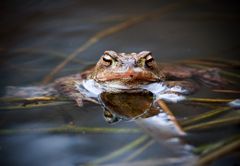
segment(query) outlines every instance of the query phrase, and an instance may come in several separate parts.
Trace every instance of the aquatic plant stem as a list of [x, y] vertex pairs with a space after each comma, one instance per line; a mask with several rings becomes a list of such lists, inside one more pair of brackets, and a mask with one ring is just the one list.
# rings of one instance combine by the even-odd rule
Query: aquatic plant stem
[[122, 161], [131, 161], [132, 160], [141, 154], [148, 148], [155, 143], [155, 140], [151, 140], [149, 141], [144, 145], [138, 149], [129, 156], [124, 160]]
[[202, 145], [193, 149], [194, 153], [201, 155], [203, 157], [209, 153], [211, 153], [213, 151], [217, 150], [218, 148], [222, 148], [221, 147], [234, 141], [240, 139], [240, 135], [235, 135], [229, 138], [224, 139], [217, 142], [211, 143], [204, 145]]
[[190, 126], [187, 126], [183, 128], [185, 132], [186, 131], [195, 131], [199, 130], [206, 129], [214, 127], [222, 126], [232, 124], [239, 124], [240, 122], [240, 117], [236, 116], [234, 117], [230, 117], [217, 120], [209, 121], [211, 122], [206, 122]]
[[224, 155], [233, 151], [240, 148], [240, 140], [238, 139], [236, 140], [217, 149], [200, 158], [196, 164], [197, 166], [201, 166], [210, 164], [211, 161], [212, 163], [212, 161], [217, 159], [218, 158], [219, 158]]
[[68, 101], [70, 100], [64, 97], [47, 96], [37, 96], [35, 97], [22, 98], [20, 97], [4, 97], [0, 98], [0, 101], [3, 102], [32, 102], [34, 103], [43, 101], [47, 102], [45, 101]]
[[200, 102], [215, 103], [223, 103], [230, 102], [236, 99], [220, 99], [206, 98], [201, 98], [187, 97], [187, 99], [186, 97], [187, 101], [196, 102]]
[[48, 133], [63, 134], [67, 133], [76, 134], [98, 133], [126, 133], [128, 134], [141, 133], [142, 131], [136, 128], [120, 128], [102, 127], [85, 127], [70, 125], [63, 125], [65, 126], [50, 128], [41, 128], [23, 129], [0, 129], [0, 135], [4, 135], [23, 134], [33, 134]]
[[[41, 48], [21, 48], [19, 49], [13, 50], [13, 53], [23, 53], [23, 55], [30, 54], [34, 53], [35, 56], [36, 53], [40, 54], [44, 54], [53, 56], [58, 58], [63, 59], [66, 57], [65, 54], [54, 50], [50, 50]], [[73, 62], [80, 64], [92, 64], [95, 62], [87, 62], [83, 61], [85, 62], [76, 59], [72, 59], [72, 63]]]
[[232, 109], [229, 107], [225, 107], [221, 108], [218, 108], [207, 112], [196, 116], [194, 117], [190, 117], [187, 119], [180, 122], [180, 124], [185, 126], [195, 122], [199, 121], [212, 117], [221, 113], [230, 110], [228, 109]]
[[[0, 98], [0, 101], [7, 104], [11, 103], [11, 105], [9, 106], [2, 106], [1, 105], [0, 110], [10, 110], [23, 109], [27, 109], [44, 107], [51, 106], [55, 106], [59, 105], [72, 103], [73, 102], [68, 99], [63, 97], [45, 96], [40, 96], [36, 97], [24, 98], [10, 97], [4, 98]], [[13, 105], [14, 104], [16, 105]]]
[[29, 104], [25, 105], [21, 104], [12, 106], [2, 106], [1, 105], [0, 110], [10, 110], [8, 111], [13, 110], [19, 110], [24, 109], [22, 110], [37, 108], [47, 107], [54, 106], [65, 105], [71, 103], [71, 101], [53, 101], [55, 102], [45, 103]]
[[169, 107], [167, 105], [164, 101], [160, 99], [160, 100], [157, 101], [157, 102], [160, 107], [168, 116], [170, 120], [174, 123], [176, 128], [182, 133], [185, 133], [181, 126], [179, 124], [177, 120], [173, 114], [172, 111], [170, 111]]
[[141, 144], [149, 138], [149, 136], [145, 135], [142, 136], [126, 145], [121, 148], [117, 150], [112, 152], [109, 154], [94, 161], [88, 164], [85, 165], [87, 166], [91, 166], [103, 163], [111, 160], [133, 149]]
[[216, 89], [212, 90], [213, 92], [224, 93], [233, 93], [240, 94], [240, 91], [239, 90], [235, 90], [223, 89]]

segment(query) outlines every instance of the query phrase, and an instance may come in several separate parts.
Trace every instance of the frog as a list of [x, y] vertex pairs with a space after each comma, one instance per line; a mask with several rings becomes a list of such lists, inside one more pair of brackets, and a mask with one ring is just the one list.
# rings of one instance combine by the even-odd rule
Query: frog
[[103, 115], [106, 121], [111, 124], [116, 123], [122, 120], [136, 120], [137, 123], [148, 131], [156, 130], [164, 135], [169, 132], [169, 137], [175, 135], [185, 135], [185, 133], [181, 128], [176, 119], [172, 114], [163, 110], [158, 102], [161, 101], [174, 103], [185, 100], [186, 96], [198, 91], [200, 83], [210, 86], [219, 86], [227, 83], [227, 81], [219, 75], [220, 69], [214, 68], [201, 69], [187, 66], [179, 63], [158, 63], [150, 51], [142, 51], [138, 53], [134, 52], [130, 53], [118, 53], [109, 49], [102, 54], [96, 65], [82, 72], [75, 74], [59, 78], [47, 85], [20, 87], [9, 87], [7, 96], [11, 95], [21, 97], [50, 96], [59, 97], [64, 96], [74, 101], [78, 107], [82, 107], [85, 101], [89, 101], [101, 105], [103, 109]]
[[162, 99], [171, 102], [177, 102], [185, 99], [185, 95], [191, 94], [195, 92], [199, 89], [199, 82], [211, 86], [218, 86], [228, 83], [220, 75], [220, 69], [216, 68], [199, 69], [197, 68], [187, 66], [183, 64], [165, 63], [158, 63], [150, 51], [142, 51], [138, 53], [134, 52], [130, 53], [119, 53], [112, 50], [106, 50], [103, 54], [95, 66], [80, 73], [75, 74], [57, 79], [52, 83], [51, 87], [53, 86], [60, 94], [74, 100], [79, 107], [83, 106], [83, 101], [89, 101], [99, 103], [98, 98], [100, 94], [106, 91], [115, 93], [120, 92], [126, 92], [130, 93], [145, 90], [152, 92], [155, 96], [155, 100]]

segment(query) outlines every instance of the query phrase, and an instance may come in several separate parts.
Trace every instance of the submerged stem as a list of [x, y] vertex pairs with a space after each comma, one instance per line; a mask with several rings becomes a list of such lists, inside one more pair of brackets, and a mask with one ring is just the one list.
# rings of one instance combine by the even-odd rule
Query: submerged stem
[[190, 131], [197, 130], [206, 129], [214, 127], [222, 126], [232, 124], [239, 124], [240, 122], [240, 117], [231, 117], [229, 118], [225, 118], [217, 120], [209, 121], [211, 122], [206, 122], [190, 126], [184, 127], [185, 132], [186, 131]]
[[199, 98], [189, 97], [188, 96], [187, 101], [196, 102], [203, 102], [218, 103], [224, 103], [233, 101], [235, 99], [220, 99], [206, 98]]
[[138, 149], [129, 156], [124, 160], [122, 161], [129, 161], [135, 158], [141, 154], [148, 148], [152, 145], [153, 145], [155, 141], [153, 140], [148, 141], [145, 145], [144, 145]]
[[188, 120], [183, 120], [183, 121], [179, 123], [182, 125], [188, 125], [192, 123], [196, 123], [195, 122], [203, 120], [219, 114], [226, 111], [230, 109], [230, 107], [225, 107], [221, 108], [218, 108], [214, 110], [201, 114], [191, 118], [186, 119]]
[[213, 92], [224, 93], [233, 93], [240, 94], [240, 91], [238, 90], [234, 90], [220, 89], [216, 89], [212, 90]]
[[42, 128], [24, 129], [1, 129], [0, 131], [0, 135], [4, 135], [21, 134], [27, 134], [46, 133], [57, 133], [61, 134], [68, 133], [76, 134], [87, 133], [129, 133], [127, 134], [134, 133], [139, 133], [142, 131], [136, 128], [117, 128], [99, 127], [81, 127], [69, 125], [64, 125], [64, 126], [52, 128]]
[[168, 116], [170, 120], [174, 123], [176, 128], [182, 133], [184, 133], [184, 131], [180, 125], [179, 124], [179, 123], [175, 117], [172, 112], [167, 105], [163, 100], [158, 100], [157, 102], [160, 107], [161, 109], [162, 107], [162, 110], [166, 113], [167, 113]]
[[86, 165], [92, 165], [90, 166], [106, 162], [111, 160], [133, 149], [141, 144], [149, 138], [149, 137], [150, 136], [144, 135], [139, 138], [133, 141], [119, 149], [115, 151], [114, 151], [111, 153], [96, 160]]
[[215, 160], [226, 154], [231, 152], [239, 148], [240, 148], [240, 142], [239, 138], [234, 141], [232, 141], [232, 142], [225, 145], [223, 145], [214, 149], [215, 150], [210, 152], [212, 153], [208, 153], [199, 159], [197, 163], [198, 166], [207, 165], [214, 160]]

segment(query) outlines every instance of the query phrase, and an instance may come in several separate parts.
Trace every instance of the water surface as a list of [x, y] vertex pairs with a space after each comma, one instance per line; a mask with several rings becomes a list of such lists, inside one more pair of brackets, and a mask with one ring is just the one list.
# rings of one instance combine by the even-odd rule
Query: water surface
[[[131, 16], [138, 16], [159, 9], [164, 10], [166, 6], [176, 1], [114, 1], [72, 1], [62, 0], [57, 2], [34, 1], [5, 1], [3, 10], [1, 10], [0, 52], [1, 54], [0, 91], [3, 95], [5, 87], [10, 85], [15, 86], [39, 85], [43, 79], [50, 71], [70, 54], [96, 33], [122, 22]], [[133, 121], [121, 122], [114, 125], [110, 125], [104, 121], [102, 109], [99, 105], [91, 104], [79, 108], [71, 104], [52, 107], [9, 111], [3, 109], [0, 113], [0, 128], [13, 130], [20, 129], [31, 129], [31, 132], [26, 132], [22, 134], [2, 134], [0, 145], [0, 165], [79, 165], [96, 161], [140, 138], [143, 140], [139, 145], [121, 155], [103, 162], [116, 164], [124, 161], [129, 155], [150, 142], [152, 137], [141, 137], [147, 134]], [[240, 39], [239, 30], [239, 6], [225, 1], [218, 1], [204, 2], [197, 1], [178, 5], [182, 6], [163, 13], [153, 19], [147, 20], [102, 39], [80, 54], [60, 71], [55, 78], [82, 71], [90, 65], [95, 63], [105, 50], [114, 50], [118, 52], [138, 52], [144, 50], [150, 50], [159, 62], [167, 62], [198, 58], [226, 58], [230, 60], [238, 60]], [[225, 139], [239, 133], [238, 125], [227, 126], [201, 131], [190, 131], [184, 139], [190, 145], [197, 146]], [[162, 159], [173, 158], [180, 154], [174, 154], [171, 149], [156, 141], [145, 150], [130, 161], [149, 160], [153, 161]], [[137, 130], [137, 132], [94, 132], [86, 131], [73, 133], [65, 132], [32, 132], [41, 129], [58, 128], [68, 124], [80, 127], [95, 128], [120, 128]], [[168, 104], [175, 116], [179, 120], [209, 111], [208, 108], [182, 103]], [[194, 97], [221, 98], [236, 98], [239, 94], [224, 94], [211, 92], [211, 87], [203, 87], [200, 91], [193, 95]], [[224, 162], [235, 163], [239, 153], [233, 153], [216, 162], [215, 165], [224, 165]], [[218, 115], [218, 118], [231, 115], [232, 111]]]

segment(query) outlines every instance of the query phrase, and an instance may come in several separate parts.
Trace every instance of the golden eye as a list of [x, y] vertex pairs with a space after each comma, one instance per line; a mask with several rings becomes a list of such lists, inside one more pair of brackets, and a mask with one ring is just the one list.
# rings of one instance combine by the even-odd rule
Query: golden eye
[[148, 55], [145, 59], [145, 65], [150, 68], [153, 66], [154, 58], [150, 55]]
[[112, 57], [108, 55], [104, 55], [102, 58], [102, 59], [104, 63], [102, 63], [106, 66], [108, 66], [112, 65], [113, 61]]

